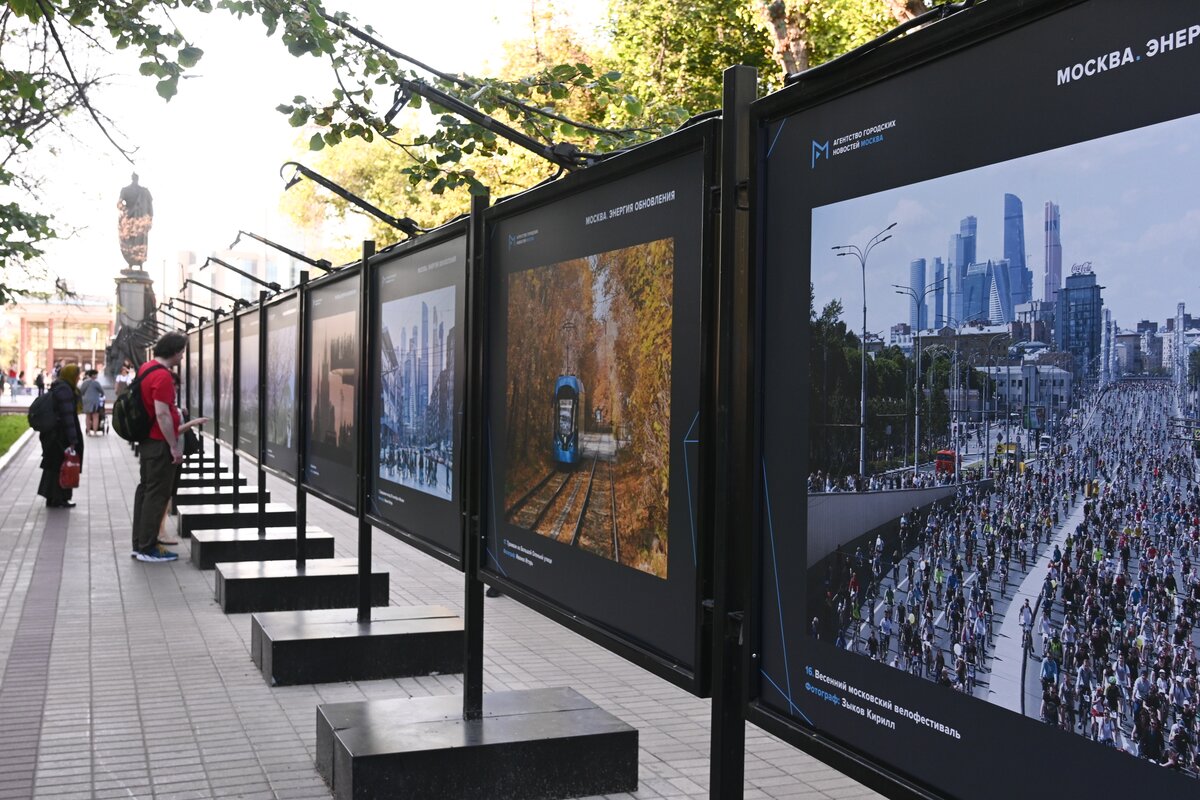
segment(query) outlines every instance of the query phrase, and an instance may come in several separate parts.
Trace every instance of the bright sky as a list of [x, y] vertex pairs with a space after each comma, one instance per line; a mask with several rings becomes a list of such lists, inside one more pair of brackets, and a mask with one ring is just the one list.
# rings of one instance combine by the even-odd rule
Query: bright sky
[[868, 331], [880, 332], [909, 319], [909, 298], [896, 294], [891, 284], [910, 285], [909, 263], [918, 258], [947, 260], [949, 240], [964, 216], [977, 216], [977, 261], [1003, 259], [1004, 193], [1013, 193], [1023, 200], [1026, 265], [1033, 272], [1033, 299], [1043, 299], [1045, 254], [1044, 217], [1047, 200], [1060, 207], [1063, 279], [1070, 275], [1072, 265], [1090, 261], [1101, 285], [1104, 304], [1122, 328], [1133, 328], [1142, 318], [1161, 322], [1175, 315], [1177, 302], [1186, 302], [1188, 313], [1200, 313], [1200, 195], [1190, 177], [1200, 173], [1200, 114], [838, 203], [813, 210], [812, 275], [818, 311], [833, 297], [841, 298], [851, 320], [861, 307], [862, 277], [856, 260], [834, 257], [831, 246], [849, 243], [862, 244], [893, 221], [898, 223], [892, 239], [872, 250], [867, 267]]
[[[105, 296], [113, 293], [113, 280], [124, 266], [116, 238], [117, 198], [134, 170], [153, 196], [155, 215], [146, 269], [158, 283], [176, 284], [178, 251], [217, 252], [229, 246], [240, 227], [296, 247], [299, 243], [277, 208], [284, 183], [278, 172], [283, 161], [305, 159], [295, 145], [298, 133], [274, 107], [298, 94], [324, 99], [333, 80], [325, 62], [291, 57], [278, 38], [268, 40], [259, 21], [237, 21], [223, 11], [205, 15], [180, 11], [173, 19], [191, 42], [206, 51], [192, 78], [181, 81], [179, 94], [167, 104], [155, 93], [154, 80], [137, 75], [137, 61], [128, 51], [89, 55], [98, 71], [113, 75], [109, 87], [92, 100], [116, 120], [125, 137], [139, 148], [132, 168], [78, 111], [71, 122], [78, 141], [57, 140], [54, 155], [44, 149], [30, 166], [44, 176], [42, 208], [54, 212], [61, 235], [76, 229], [75, 235], [47, 247], [47, 268], [66, 278], [77, 292]], [[486, 74], [488, 62], [498, 62], [504, 41], [527, 37], [533, 0], [462, 0], [451, 7], [436, 3], [386, 3], [363, 0], [329, 0], [331, 10], [346, 11], [375, 28], [382, 41], [442, 70]], [[566, 17], [583, 41], [599, 37], [606, 3], [579, 3]]]

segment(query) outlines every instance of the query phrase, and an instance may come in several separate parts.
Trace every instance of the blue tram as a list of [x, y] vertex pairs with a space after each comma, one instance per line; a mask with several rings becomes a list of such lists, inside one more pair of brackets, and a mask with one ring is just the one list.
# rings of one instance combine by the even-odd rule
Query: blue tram
[[561, 469], [572, 469], [580, 462], [580, 432], [584, 394], [583, 383], [575, 375], [560, 375], [556, 381], [554, 395], [554, 426], [553, 447], [555, 464]]

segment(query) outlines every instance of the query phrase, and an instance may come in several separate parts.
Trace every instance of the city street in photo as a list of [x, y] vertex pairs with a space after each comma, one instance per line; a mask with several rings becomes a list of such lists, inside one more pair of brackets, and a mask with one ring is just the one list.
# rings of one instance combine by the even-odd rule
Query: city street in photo
[[835, 646], [1116, 749], [1195, 772], [1170, 760], [1194, 724], [1197, 699], [1194, 625], [1200, 601], [1195, 513], [1200, 500], [1191, 428], [1200, 377], [1200, 320], [1186, 311], [1200, 293], [1194, 265], [1200, 261], [1200, 200], [1181, 176], [1200, 171], [1200, 117], [1189, 117], [814, 209], [808, 348], [808, 633]]
[[382, 406], [379, 476], [385, 480], [448, 500], [452, 497], [454, 460], [453, 443], [454, 417], [455, 287], [449, 286], [421, 294], [384, 302], [381, 309], [382, 347], [381, 394]]

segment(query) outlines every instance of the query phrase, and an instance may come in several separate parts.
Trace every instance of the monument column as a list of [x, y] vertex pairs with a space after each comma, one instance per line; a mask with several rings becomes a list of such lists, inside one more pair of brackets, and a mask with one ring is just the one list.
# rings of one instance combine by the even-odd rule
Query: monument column
[[138, 183], [138, 175], [133, 173], [130, 184], [121, 190], [117, 207], [119, 211], [118, 231], [121, 253], [127, 265], [116, 279], [116, 304], [113, 326], [116, 331], [113, 342], [106, 350], [105, 361], [104, 384], [111, 386], [120, 367], [127, 358], [138, 361], [134, 344], [135, 331], [146, 321], [155, 319], [157, 303], [153, 289], [153, 280], [142, 268], [147, 259], [148, 236], [154, 218], [151, 193]]

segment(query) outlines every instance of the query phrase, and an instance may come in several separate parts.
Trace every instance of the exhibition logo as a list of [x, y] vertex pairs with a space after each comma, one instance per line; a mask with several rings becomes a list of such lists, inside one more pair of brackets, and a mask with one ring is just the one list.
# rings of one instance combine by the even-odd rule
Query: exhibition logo
[[529, 244], [535, 241], [539, 233], [538, 228], [521, 233], [508, 235], [508, 249], [510, 250], [516, 247]]
[[811, 167], [815, 169], [815, 163], [822, 155], [828, 160], [830, 153], [828, 140], [823, 143], [820, 143], [813, 139], [812, 144], [812, 152]]
[[896, 120], [889, 120], [822, 142], [812, 139], [810, 168], [814, 170], [817, 162], [823, 158], [827, 161], [835, 157], [843, 155], [884, 142], [887, 133], [897, 126]]

